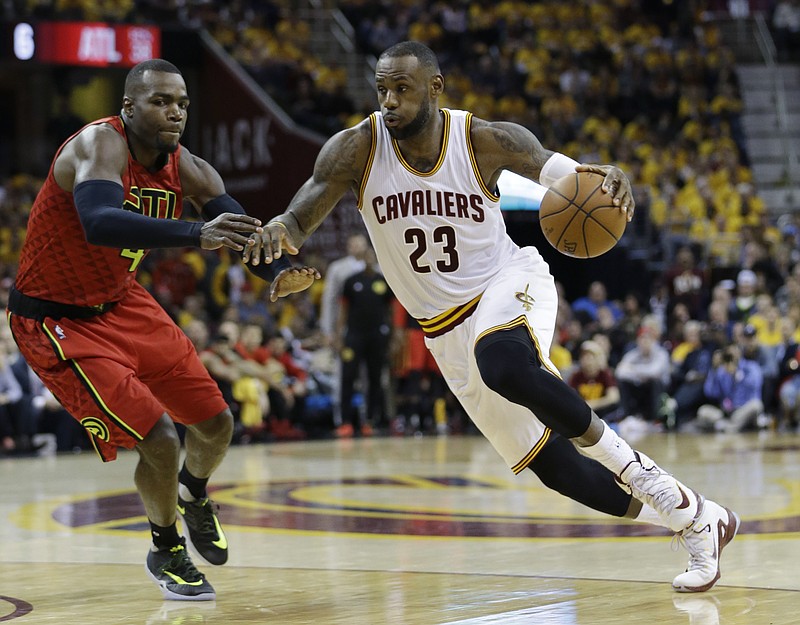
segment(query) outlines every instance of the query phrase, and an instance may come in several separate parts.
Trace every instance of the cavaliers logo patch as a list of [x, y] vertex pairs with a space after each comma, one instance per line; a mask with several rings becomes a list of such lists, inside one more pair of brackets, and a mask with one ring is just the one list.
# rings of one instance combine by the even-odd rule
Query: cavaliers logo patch
[[108, 443], [110, 437], [108, 427], [103, 421], [95, 417], [84, 417], [80, 422], [87, 431], [93, 436]]
[[531, 311], [532, 307], [535, 302], [534, 298], [528, 294], [529, 284], [526, 284], [524, 292], [518, 292], [515, 294], [515, 298], [522, 303], [525, 311]]

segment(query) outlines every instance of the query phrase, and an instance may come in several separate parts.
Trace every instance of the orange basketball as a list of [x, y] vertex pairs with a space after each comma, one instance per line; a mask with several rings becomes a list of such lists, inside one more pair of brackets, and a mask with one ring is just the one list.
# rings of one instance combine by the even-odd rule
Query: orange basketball
[[624, 233], [627, 223], [626, 212], [612, 203], [611, 195], [602, 191], [603, 175], [590, 172], [576, 172], [563, 177], [550, 186], [540, 202], [539, 219], [544, 236], [552, 246], [565, 255], [583, 259], [596, 257], [605, 253], [614, 247]]

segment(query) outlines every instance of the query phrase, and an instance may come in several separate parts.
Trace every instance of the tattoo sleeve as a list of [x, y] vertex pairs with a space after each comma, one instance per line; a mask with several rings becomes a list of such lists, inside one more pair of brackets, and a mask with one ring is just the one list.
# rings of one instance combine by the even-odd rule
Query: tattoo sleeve
[[298, 191], [283, 214], [275, 218], [285, 225], [297, 246], [302, 245], [323, 222], [346, 192], [356, 186], [362, 174], [366, 160], [364, 145], [368, 153], [371, 137], [370, 128], [362, 123], [356, 127], [339, 133], [326, 142], [317, 158], [313, 174]]
[[491, 124], [489, 133], [492, 152], [499, 155], [502, 168], [510, 170], [525, 177], [536, 180], [544, 164], [552, 154], [551, 150], [546, 150], [535, 135], [523, 126], [509, 122], [496, 122]]

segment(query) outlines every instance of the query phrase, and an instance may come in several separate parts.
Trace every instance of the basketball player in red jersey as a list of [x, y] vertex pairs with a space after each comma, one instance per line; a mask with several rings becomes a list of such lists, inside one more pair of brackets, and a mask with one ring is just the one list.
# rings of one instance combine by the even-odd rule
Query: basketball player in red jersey
[[546, 486], [601, 512], [659, 525], [676, 533], [691, 555], [687, 569], [672, 580], [675, 590], [699, 593], [712, 587], [720, 577], [719, 555], [739, 529], [738, 515], [687, 487], [616, 435], [558, 374], [549, 357], [558, 304], [557, 288], [547, 265], [534, 247], [519, 248], [507, 235], [499, 205], [498, 184], [505, 169], [547, 186], [573, 171], [592, 171], [605, 176], [603, 190], [630, 220], [635, 206], [629, 180], [619, 168], [607, 165], [581, 165], [564, 155], [546, 150], [530, 131], [515, 123], [479, 120], [469, 113], [438, 107], [445, 83], [433, 51], [418, 42], [402, 42], [381, 53], [375, 76], [380, 111], [328, 140], [318, 156], [312, 177], [298, 191], [285, 213], [271, 221], [242, 254], [245, 260], [276, 259], [282, 248], [292, 253], [317, 229], [345, 192], [352, 189], [387, 283], [404, 308], [417, 319], [426, 334], [425, 341], [448, 384], [468, 414], [516, 474], [530, 467]]
[[[121, 115], [93, 121], [61, 145], [32, 208], [15, 284], [9, 297], [8, 314], [11, 329], [25, 359], [64, 406], [85, 427], [102, 461], [115, 460], [118, 447], [134, 448], [140, 453], [134, 479], [150, 522], [153, 544], [145, 562], [148, 575], [159, 585], [165, 598], [180, 600], [213, 600], [216, 593], [186, 552], [186, 539], [205, 562], [222, 565], [228, 558], [227, 542], [206, 490], [208, 479], [223, 459], [231, 438], [234, 419], [218, 388], [201, 363], [190, 341], [135, 278], [137, 268], [149, 248], [197, 246], [207, 250], [225, 247], [240, 251], [261, 229], [259, 220], [246, 215], [242, 207], [227, 194], [218, 171], [179, 144], [186, 123], [189, 99], [182, 73], [172, 64], [156, 58], [133, 67], [126, 78]], [[271, 281], [271, 300], [307, 288], [319, 275], [315, 268], [280, 265], [248, 266], [258, 276]], [[189, 200], [208, 221], [191, 223], [180, 219], [184, 199]], [[184, 464], [180, 466], [180, 441], [173, 421], [186, 425]], [[176, 527], [176, 513], [181, 514], [188, 537], [181, 537]]]

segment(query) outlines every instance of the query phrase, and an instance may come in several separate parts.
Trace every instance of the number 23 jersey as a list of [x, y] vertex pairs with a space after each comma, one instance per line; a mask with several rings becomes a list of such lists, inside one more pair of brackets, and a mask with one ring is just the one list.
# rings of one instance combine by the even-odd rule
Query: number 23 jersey
[[508, 235], [499, 205], [499, 197], [486, 188], [477, 169], [470, 140], [472, 114], [465, 111], [443, 109], [444, 129], [440, 156], [429, 172], [418, 171], [404, 159], [396, 142], [390, 135], [379, 112], [371, 114], [372, 150], [359, 193], [358, 205], [376, 252], [381, 270], [395, 295], [408, 312], [417, 319], [427, 319], [477, 298], [518, 248]]

